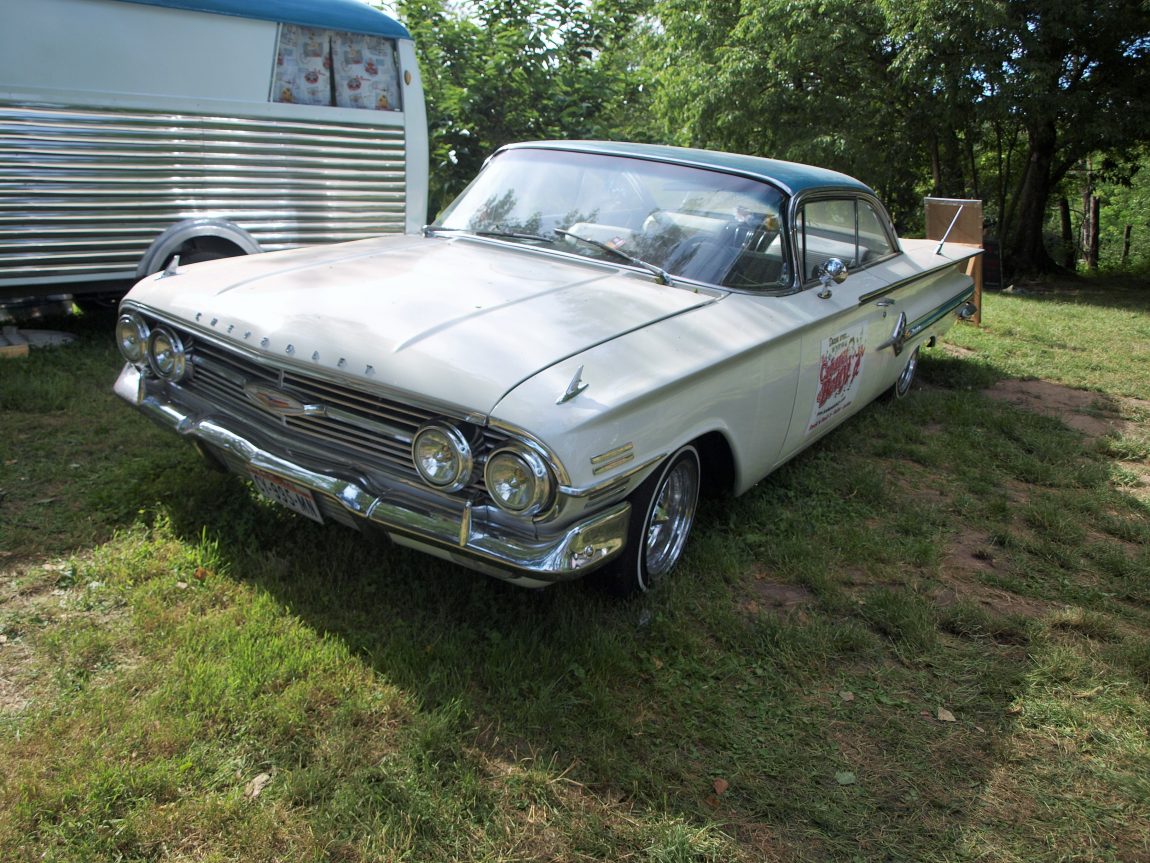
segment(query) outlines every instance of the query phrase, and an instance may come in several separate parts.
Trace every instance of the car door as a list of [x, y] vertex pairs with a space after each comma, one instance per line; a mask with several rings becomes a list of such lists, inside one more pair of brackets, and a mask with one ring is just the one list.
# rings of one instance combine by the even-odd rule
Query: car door
[[[796, 267], [802, 278], [802, 291], [785, 298], [797, 318], [804, 322], [801, 332], [800, 365], [795, 405], [782, 454], [784, 460], [830, 430], [872, 400], [892, 380], [898, 359], [889, 345], [899, 319], [898, 298], [888, 290], [884, 264], [899, 254], [887, 216], [876, 201], [859, 195], [842, 194], [814, 197], [801, 201], [794, 212], [793, 225]], [[847, 278], [841, 284], [823, 285], [819, 275], [832, 257], [841, 260], [847, 267]]]

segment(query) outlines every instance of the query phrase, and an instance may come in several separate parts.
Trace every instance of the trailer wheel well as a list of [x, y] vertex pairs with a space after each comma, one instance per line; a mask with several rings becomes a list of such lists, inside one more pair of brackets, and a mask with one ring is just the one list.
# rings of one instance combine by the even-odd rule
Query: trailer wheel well
[[236, 256], [245, 254], [244, 250], [235, 243], [219, 237], [209, 236], [191, 238], [186, 241], [170, 254], [166, 260], [161, 263], [165, 267], [176, 254], [180, 255], [180, 264], [191, 264], [203, 261]]
[[256, 253], [262, 251], [258, 243], [252, 236], [235, 224], [220, 218], [201, 217], [182, 221], [170, 226], [155, 239], [137, 266], [137, 279], [165, 268], [175, 255], [180, 255], [180, 264], [189, 264], [219, 258]]

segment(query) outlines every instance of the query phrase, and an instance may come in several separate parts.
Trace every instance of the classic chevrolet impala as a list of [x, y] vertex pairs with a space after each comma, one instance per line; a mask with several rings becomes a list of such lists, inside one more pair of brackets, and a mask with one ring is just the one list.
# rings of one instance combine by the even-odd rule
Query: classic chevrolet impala
[[921, 350], [974, 310], [966, 260], [976, 251], [896, 237], [888, 214], [867, 186], [843, 174], [791, 163], [697, 150], [600, 142], [539, 142], [504, 147], [493, 155], [476, 179], [421, 236], [389, 237], [181, 266], [176, 262], [136, 285], [123, 301], [116, 339], [127, 361], [114, 390], [150, 418], [190, 439], [210, 460], [250, 478], [257, 491], [312, 520], [383, 528], [394, 540], [520, 584], [537, 586], [599, 570], [621, 593], [649, 590], [682, 556], [704, 487], [740, 494], [879, 395], [907, 395]]

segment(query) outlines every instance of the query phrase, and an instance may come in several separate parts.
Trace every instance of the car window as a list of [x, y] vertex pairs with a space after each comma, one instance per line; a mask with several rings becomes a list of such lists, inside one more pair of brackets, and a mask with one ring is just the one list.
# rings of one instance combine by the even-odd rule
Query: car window
[[817, 277], [820, 268], [831, 258], [839, 258], [850, 268], [857, 266], [857, 255], [855, 199], [821, 199], [806, 203], [801, 209], [798, 226], [801, 262], [804, 281]]
[[858, 226], [860, 253], [860, 263], [868, 263], [886, 256], [895, 251], [892, 245], [881, 216], [869, 202], [861, 200], [858, 203]]
[[752, 290], [778, 290], [792, 283], [779, 222], [783, 193], [766, 182], [716, 171], [642, 159], [563, 151], [522, 149], [506, 151], [493, 159], [475, 180], [443, 213], [433, 227], [498, 235], [503, 239], [603, 260], [619, 261], [602, 244], [665, 270], [673, 276], [721, 286]]
[[843, 261], [849, 269], [856, 269], [895, 251], [885, 228], [883, 219], [870, 202], [853, 197], [814, 199], [803, 205], [798, 214], [797, 224], [798, 252], [804, 282], [816, 279], [822, 266], [832, 257]]

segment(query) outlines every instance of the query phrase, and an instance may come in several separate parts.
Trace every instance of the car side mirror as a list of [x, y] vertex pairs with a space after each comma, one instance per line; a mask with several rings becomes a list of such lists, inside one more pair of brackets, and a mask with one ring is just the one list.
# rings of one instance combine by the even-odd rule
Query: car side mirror
[[832, 257], [819, 267], [817, 272], [822, 288], [818, 294], [819, 298], [826, 299], [832, 297], [831, 284], [840, 284], [847, 279], [848, 273], [846, 265], [841, 259]]

